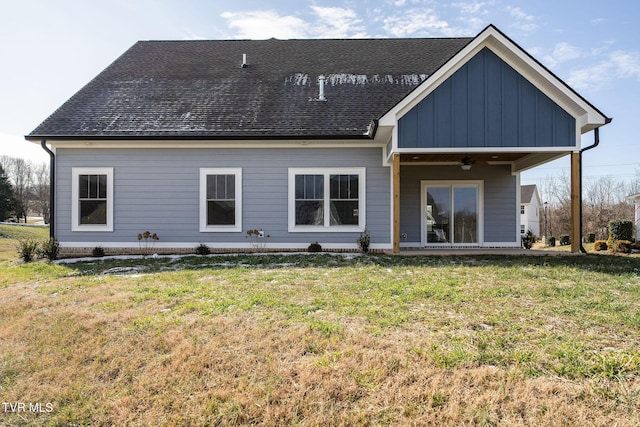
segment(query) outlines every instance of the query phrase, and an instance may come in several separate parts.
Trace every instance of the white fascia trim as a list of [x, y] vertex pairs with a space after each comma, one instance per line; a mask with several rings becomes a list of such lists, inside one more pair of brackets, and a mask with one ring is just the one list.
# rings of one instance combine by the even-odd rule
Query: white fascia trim
[[[405, 98], [379, 120], [379, 126], [396, 126], [398, 120], [458, 70], [483, 48], [487, 47], [504, 61], [525, 77], [537, 88], [543, 92], [575, 118], [579, 125], [581, 130], [591, 125], [598, 126], [606, 124], [606, 118], [570, 89], [556, 77], [534, 60], [520, 48], [509, 40], [494, 27], [489, 26], [443, 66], [430, 76], [415, 90], [409, 96]], [[397, 144], [397, 133], [394, 129], [394, 145]]]
[[[153, 248], [162, 249], [196, 249], [201, 243], [212, 249], [251, 249], [255, 247], [250, 243], [244, 242], [220, 243], [222, 242], [157, 242], [148, 250], [153, 251]], [[138, 249], [143, 247], [139, 244], [130, 242], [60, 242], [60, 248], [71, 248], [82, 249], [99, 247], [104, 248]], [[307, 243], [265, 243], [264, 249], [293, 249], [306, 250], [310, 244]], [[342, 244], [338, 243], [319, 242], [323, 249], [336, 250], [348, 250], [359, 249], [358, 243], [346, 243]], [[371, 244], [369, 248], [377, 250], [386, 250], [392, 248], [392, 244], [386, 243], [380, 244]]]
[[361, 148], [383, 147], [384, 143], [373, 139], [355, 140], [346, 139], [342, 140], [239, 140], [165, 140], [96, 140], [88, 137], [83, 140], [46, 140], [52, 147], [63, 148], [114, 148], [118, 149], [155, 148], [178, 148], [182, 149], [189, 148], [237, 148], [241, 149], [258, 148]]
[[557, 147], [461, 147], [453, 148], [449, 147], [445, 148], [399, 148], [395, 150], [395, 153], [400, 154], [427, 154], [466, 153], [565, 153], [565, 154], [576, 150], [575, 146]]

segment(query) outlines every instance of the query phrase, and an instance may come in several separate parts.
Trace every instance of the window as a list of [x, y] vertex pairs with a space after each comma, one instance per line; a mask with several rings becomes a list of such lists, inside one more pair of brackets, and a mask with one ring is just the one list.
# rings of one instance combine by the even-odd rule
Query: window
[[525, 214], [525, 205], [521, 205], [520, 209], [520, 213], [523, 214]]
[[242, 174], [241, 169], [216, 169], [202, 168], [200, 172], [200, 232], [225, 232], [238, 232], [242, 230], [241, 222], [242, 186]]
[[521, 225], [521, 234], [525, 234], [525, 225]]
[[475, 245], [480, 243], [482, 234], [482, 183], [477, 181], [457, 182], [422, 181], [422, 204], [423, 208], [422, 233], [422, 244], [467, 244]]
[[289, 231], [312, 231], [345, 232], [362, 231], [365, 225], [364, 210], [364, 205], [365, 168], [348, 169], [344, 168], [334, 169], [289, 169]]
[[72, 231], [113, 231], [113, 168], [72, 168]]

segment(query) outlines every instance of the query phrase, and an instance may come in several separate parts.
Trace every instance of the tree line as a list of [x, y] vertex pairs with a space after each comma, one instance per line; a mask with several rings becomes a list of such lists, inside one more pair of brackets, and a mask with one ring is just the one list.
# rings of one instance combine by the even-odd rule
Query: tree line
[[[583, 179], [582, 188], [582, 199], [583, 235], [594, 234], [596, 239], [607, 239], [609, 222], [616, 220], [634, 220], [634, 204], [627, 199], [631, 195], [640, 193], [640, 172], [637, 177], [629, 181], [618, 180], [610, 176]], [[538, 189], [543, 206], [541, 208], [541, 234], [555, 237], [571, 234], [571, 183], [570, 178], [567, 174], [556, 177], [548, 177], [539, 181]]]
[[18, 222], [27, 222], [27, 216], [43, 216], [45, 223], [49, 223], [50, 214], [49, 197], [50, 193], [49, 166], [46, 162], [38, 163], [20, 158], [4, 155], [0, 157], [0, 221], [14, 220]]

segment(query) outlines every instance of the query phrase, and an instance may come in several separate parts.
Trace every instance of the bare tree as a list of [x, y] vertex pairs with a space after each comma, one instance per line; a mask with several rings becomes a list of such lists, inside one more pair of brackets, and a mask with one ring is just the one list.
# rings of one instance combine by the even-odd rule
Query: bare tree
[[44, 162], [34, 166], [33, 171], [33, 181], [32, 198], [33, 196], [31, 207], [34, 212], [39, 214], [44, 217], [44, 222], [48, 224], [50, 217], [50, 207], [49, 205], [50, 201], [49, 197], [50, 193], [49, 170], [48, 164]]
[[27, 222], [27, 218], [29, 206], [29, 201], [31, 197], [31, 191], [33, 180], [33, 171], [32, 164], [26, 160], [21, 158], [15, 158], [13, 162], [13, 166], [10, 171], [9, 175], [13, 181], [16, 195], [16, 214], [18, 218], [24, 218], [25, 223]]

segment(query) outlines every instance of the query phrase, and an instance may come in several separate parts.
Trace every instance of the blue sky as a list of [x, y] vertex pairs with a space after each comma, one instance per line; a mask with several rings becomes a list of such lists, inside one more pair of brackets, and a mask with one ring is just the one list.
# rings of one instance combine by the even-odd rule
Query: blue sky
[[[0, 153], [42, 161], [48, 159], [40, 147], [24, 141], [23, 135], [27, 134], [72, 95], [138, 40], [183, 39], [404, 37], [443, 37], [474, 36], [490, 23], [495, 25], [603, 112], [615, 120], [601, 130], [601, 146], [584, 154], [584, 179], [608, 176], [629, 180], [640, 176], [640, 146], [637, 142], [635, 125], [640, 121], [640, 43], [640, 3], [623, 0], [610, 0], [606, 2], [567, 0], [554, 1], [472, 0], [435, 1], [427, 0], [288, 1], [237, 0], [232, 2], [193, 0], [112, 0], [103, 2], [67, 0], [0, 0]], [[540, 178], [569, 174], [568, 157], [523, 173], [522, 184], [537, 183]], [[587, 133], [583, 143], [591, 144], [593, 136]]]

